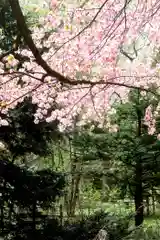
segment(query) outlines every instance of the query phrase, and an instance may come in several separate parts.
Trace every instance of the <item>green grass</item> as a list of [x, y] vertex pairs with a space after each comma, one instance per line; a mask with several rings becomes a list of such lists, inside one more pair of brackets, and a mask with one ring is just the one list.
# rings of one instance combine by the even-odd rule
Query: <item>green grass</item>
[[145, 217], [144, 224], [145, 227], [155, 226], [159, 225], [160, 228], [160, 215], [153, 215], [151, 216]]
[[[123, 239], [119, 239], [122, 240], [160, 240], [160, 216], [159, 211], [157, 211], [157, 215], [146, 217], [145, 216], [143, 227], [137, 228], [134, 227], [134, 204], [130, 204], [130, 206], [127, 206], [122, 200], [114, 203], [110, 202], [111, 203], [103, 203], [99, 201], [93, 201], [87, 204], [86, 203], [84, 204], [82, 209], [77, 208], [76, 211], [76, 215], [74, 219], [70, 219], [70, 221], [74, 220], [73, 221], [82, 219], [82, 217], [86, 215], [90, 215], [99, 210], [103, 210], [106, 212], [112, 213], [118, 215], [116, 216], [124, 217], [133, 216], [130, 220], [130, 225], [129, 229], [130, 229], [134, 230], [128, 236]], [[65, 218], [67, 218], [66, 214], [64, 212]]]

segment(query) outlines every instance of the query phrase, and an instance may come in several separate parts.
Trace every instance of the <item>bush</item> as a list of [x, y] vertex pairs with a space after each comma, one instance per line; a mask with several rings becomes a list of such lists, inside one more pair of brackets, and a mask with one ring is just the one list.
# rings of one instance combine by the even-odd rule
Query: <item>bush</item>
[[141, 227], [134, 230], [136, 231], [134, 231], [125, 238], [124, 240], [159, 240], [160, 238], [160, 232], [159, 227], [160, 227], [158, 223], [157, 225], [153, 227], [153, 225], [151, 228], [151, 226], [147, 228], [148, 227]]
[[69, 225], [66, 224], [65, 227], [62, 238], [65, 240], [69, 239], [72, 240], [93, 240], [95, 236], [96, 236], [100, 229], [102, 229], [106, 230], [109, 236], [109, 240], [117, 240], [128, 235], [129, 221], [129, 217], [128, 219], [120, 218], [114, 215], [108, 214], [110, 213], [105, 213], [101, 211], [96, 213], [92, 216], [88, 217], [80, 222]]

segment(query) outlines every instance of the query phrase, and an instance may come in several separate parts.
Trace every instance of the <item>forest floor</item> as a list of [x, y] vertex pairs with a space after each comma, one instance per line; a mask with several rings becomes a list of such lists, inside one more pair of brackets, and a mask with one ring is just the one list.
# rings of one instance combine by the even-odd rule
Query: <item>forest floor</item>
[[[98, 202], [94, 203], [92, 207], [80, 209], [78, 210], [77, 208], [76, 214], [77, 216], [81, 216], [81, 214], [85, 215], [89, 215], [93, 214], [93, 213], [101, 210], [113, 214], [111, 213], [121, 216], [131, 216], [132, 219], [134, 219], [134, 203], [127, 204], [120, 200], [114, 203], [112, 202], [104, 203]], [[144, 226], [146, 227], [150, 227], [159, 226], [160, 228], [160, 207], [159, 205], [156, 209], [156, 214], [148, 216], [144, 216]]]

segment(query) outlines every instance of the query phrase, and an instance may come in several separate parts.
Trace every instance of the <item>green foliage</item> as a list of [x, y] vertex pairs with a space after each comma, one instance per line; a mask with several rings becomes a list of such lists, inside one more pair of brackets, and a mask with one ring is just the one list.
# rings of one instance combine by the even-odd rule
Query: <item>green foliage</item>
[[[55, 200], [57, 196], [60, 196], [64, 187], [64, 177], [60, 173], [58, 174], [50, 170], [45, 170], [39, 171], [34, 173], [25, 169], [22, 169], [10, 162], [2, 160], [4, 161], [0, 161], [1, 168], [0, 173], [1, 180], [3, 180], [1, 184], [1, 190], [2, 196], [1, 209], [3, 209], [3, 213], [5, 210], [5, 215], [2, 215], [2, 210], [1, 213], [1, 234], [9, 235], [7, 234], [12, 234], [13, 236], [20, 237], [22, 231], [29, 226], [32, 233], [37, 232], [37, 228], [39, 229], [43, 223], [44, 219], [49, 217], [42, 214], [42, 209], [48, 209], [52, 205]], [[26, 232], [27, 235], [30, 232]], [[17, 209], [16, 211], [13, 209]], [[3, 227], [2, 225], [3, 220]]]
[[[25, 44], [21, 35], [18, 29], [16, 21], [12, 14], [12, 11], [10, 6], [7, 0], [2, 4], [0, 6], [0, 49], [2, 52], [6, 52], [14, 50], [16, 50], [20, 47], [25, 47]], [[24, 9], [24, 13], [26, 22], [29, 28], [32, 29], [36, 26], [39, 26], [39, 19], [41, 16], [45, 16], [46, 12], [47, 11], [34, 11], [36, 10], [32, 7], [26, 6], [24, 7], [23, 5]]]
[[[3, 143], [5, 143], [6, 151], [1, 151], [0, 168], [0, 191], [1, 195], [0, 208], [0, 235], [7, 239], [34, 239], [36, 238], [43, 239], [44, 235], [49, 227], [51, 219], [47, 214], [44, 214], [45, 211], [54, 207], [55, 200], [62, 195], [65, 184], [65, 179], [63, 175], [50, 169], [44, 169], [33, 171], [24, 167], [19, 167], [16, 163], [19, 158], [24, 158], [26, 154], [30, 154], [32, 153], [41, 156], [45, 156], [50, 153], [50, 148], [49, 143], [59, 137], [57, 127], [57, 123], [56, 121], [48, 125], [45, 121], [41, 121], [38, 125], [34, 123], [34, 115], [37, 109], [37, 105], [32, 103], [32, 98], [26, 98], [23, 102], [18, 104], [14, 109], [10, 109], [8, 118], [9, 126], [0, 126], [0, 138]], [[52, 234], [53, 237], [59, 226], [55, 223], [55, 228], [57, 228]], [[6, 119], [6, 116], [2, 114], [2, 118]]]
[[91, 207], [93, 206], [93, 202], [97, 202], [100, 201], [101, 197], [100, 191], [96, 190], [93, 185], [92, 183], [87, 183], [89, 184], [86, 184], [84, 188], [82, 193], [83, 201], [84, 206], [88, 205], [89, 208], [89, 206]]
[[147, 228], [143, 228], [143, 227], [136, 229], [124, 239], [129, 240], [149, 240], [151, 239], [158, 240], [160, 236], [159, 225], [158, 223], [156, 226], [151, 227], [151, 226]]
[[107, 213], [102, 212], [98, 212], [93, 215], [79, 222], [69, 226], [67, 226], [67, 230], [69, 230], [65, 232], [65, 238], [62, 239], [79, 240], [88, 240], [92, 239], [96, 236], [100, 229], [102, 229], [106, 230], [109, 236], [109, 240], [114, 240], [123, 239], [121, 238], [128, 235], [129, 219], [120, 218], [114, 215]]
[[[159, 187], [159, 175], [160, 169], [159, 156], [160, 154], [159, 149], [159, 141], [156, 136], [159, 131], [158, 127], [156, 132], [152, 135], [148, 134], [148, 130], [143, 121], [146, 109], [151, 104], [154, 111], [159, 101], [157, 96], [150, 93], [143, 94], [139, 91], [135, 90], [130, 92], [128, 102], [116, 104], [113, 106], [115, 110], [111, 117], [111, 123], [117, 125], [118, 132], [110, 132], [109, 129], [100, 129], [93, 123], [94, 127], [86, 126], [80, 130], [72, 140], [72, 142], [76, 149], [78, 155], [82, 161], [83, 167], [83, 176], [88, 179], [93, 183], [94, 181], [94, 177], [97, 176], [101, 181], [99, 181], [99, 187], [102, 191], [105, 199], [109, 200], [108, 196], [111, 190], [117, 188], [116, 197], [118, 192], [120, 198], [130, 197], [131, 199], [135, 198], [138, 179], [137, 180], [136, 170], [139, 163], [140, 162], [142, 169], [141, 181], [142, 187], [142, 193], [144, 198], [151, 193], [152, 189]], [[157, 117], [157, 127], [159, 123], [159, 121]], [[103, 178], [104, 183], [101, 183]]]
[[11, 8], [10, 7], [8, 3], [8, 1], [6, 1], [6, 2], [0, 9], [0, 31], [1, 29], [0, 38], [0, 49], [6, 51], [7, 51], [11, 50], [15, 41], [15, 37], [19, 35], [19, 31], [18, 31], [16, 22], [12, 14]]
[[44, 155], [49, 153], [49, 148], [48, 143], [54, 138], [58, 137], [58, 133], [57, 126], [58, 122], [56, 121], [48, 125], [45, 121], [41, 121], [38, 125], [34, 123], [34, 115], [37, 109], [37, 105], [32, 103], [32, 98], [25, 98], [24, 102], [20, 103], [13, 109], [9, 110], [9, 115], [7, 118], [9, 125], [0, 127], [0, 139], [7, 144], [7, 147], [12, 154], [16, 156], [22, 156], [26, 153], [32, 153], [39, 155]]

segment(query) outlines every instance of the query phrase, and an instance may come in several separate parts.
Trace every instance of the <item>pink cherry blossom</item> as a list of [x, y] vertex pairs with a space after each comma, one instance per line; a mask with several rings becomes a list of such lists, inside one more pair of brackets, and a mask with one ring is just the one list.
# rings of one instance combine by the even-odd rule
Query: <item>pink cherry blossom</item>
[[[36, 62], [32, 54], [29, 50], [22, 50], [20, 49], [16, 52], [30, 57], [30, 61], [23, 64], [18, 73], [13, 74], [14, 69], [10, 70], [10, 75], [1, 76], [1, 86], [0, 91], [1, 111], [6, 114], [9, 108], [14, 108], [18, 102], [23, 101], [24, 97], [28, 94], [32, 95], [32, 102], [38, 104], [38, 109], [35, 115], [35, 122], [38, 123], [43, 117], [48, 122], [58, 118], [60, 122], [60, 128], [64, 129], [69, 126], [72, 126], [74, 117], [79, 114], [83, 122], [91, 121], [91, 119], [97, 120], [101, 124], [103, 123], [107, 113], [111, 110], [110, 100], [115, 92], [119, 93], [123, 101], [127, 100], [128, 89], [117, 85], [115, 83], [138, 87], [148, 88], [152, 83], [157, 82], [159, 65], [154, 69], [151, 68], [154, 46], [158, 47], [158, 42], [160, 38], [160, 13], [155, 9], [158, 9], [158, 0], [153, 0], [146, 4], [146, 0], [135, 1], [135, 5], [131, 3], [124, 12], [124, 3], [119, 0], [98, 1], [92, 0], [87, 2], [84, 8], [80, 8], [77, 1], [70, 4], [64, 3], [66, 11], [62, 13], [62, 4], [58, 1], [51, 1], [52, 11], [43, 21], [43, 28], [34, 27], [32, 37], [38, 49], [45, 45], [49, 50], [41, 55], [49, 66], [62, 74], [78, 81], [85, 80], [92, 82], [103, 81], [103, 84], [98, 84], [94, 86], [79, 83], [75, 86], [62, 86], [57, 80], [50, 77], [46, 78], [43, 84], [40, 80], [45, 72]], [[135, 59], [131, 62], [128, 58], [121, 53], [122, 48], [132, 55]], [[52, 111], [49, 117], [47, 112], [55, 102], [60, 107]], [[44, 42], [41, 41], [47, 30], [54, 30]], [[25, 83], [22, 87], [16, 84], [20, 76]], [[150, 121], [150, 116], [146, 109], [145, 122]], [[3, 65], [0, 68], [0, 74], [4, 74]], [[141, 45], [139, 38], [146, 38]], [[133, 45], [134, 41], [137, 50], [135, 51]], [[105, 1], [104, 7], [100, 10], [100, 8]], [[14, 68], [18, 62], [13, 62]], [[96, 14], [96, 19], [92, 22]], [[154, 125], [152, 121], [151, 128]], [[3, 123], [1, 118], [1, 125]]]

